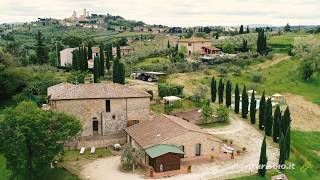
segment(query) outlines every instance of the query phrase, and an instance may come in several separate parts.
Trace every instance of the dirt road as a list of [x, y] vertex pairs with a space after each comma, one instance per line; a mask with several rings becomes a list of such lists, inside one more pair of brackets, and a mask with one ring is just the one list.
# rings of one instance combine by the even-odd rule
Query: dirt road
[[[231, 114], [231, 124], [225, 127], [210, 129], [205, 129], [210, 133], [222, 138], [232, 140], [241, 147], [246, 147], [248, 153], [246, 153], [232, 161], [197, 165], [192, 166], [192, 173], [188, 174], [180, 175], [164, 179], [169, 180], [187, 180], [210, 179], [222, 179], [242, 175], [252, 174], [257, 172], [256, 167], [252, 167], [258, 164], [263, 134], [262, 134], [247, 122], [238, 117], [237, 115]], [[112, 179], [127, 180], [134, 180], [143, 179], [143, 175], [133, 174], [128, 174], [121, 172], [118, 168], [120, 164], [120, 156], [97, 160], [84, 166], [81, 175], [83, 179], [98, 180], [108, 180]], [[268, 141], [267, 144], [268, 164], [277, 164], [278, 158], [278, 150], [272, 142]]]
[[308, 131], [320, 131], [320, 106], [309, 101], [305, 100], [305, 98], [301, 96], [288, 93], [287, 92], [284, 96], [286, 101], [289, 106], [291, 114], [292, 120], [292, 128], [297, 130]]
[[267, 61], [256, 65], [250, 66], [248, 70], [245, 72], [250, 72], [254, 71], [268, 68], [281, 62], [286, 60], [290, 59], [290, 56], [281, 56], [278, 55], [274, 56], [271, 60], [267, 60]]

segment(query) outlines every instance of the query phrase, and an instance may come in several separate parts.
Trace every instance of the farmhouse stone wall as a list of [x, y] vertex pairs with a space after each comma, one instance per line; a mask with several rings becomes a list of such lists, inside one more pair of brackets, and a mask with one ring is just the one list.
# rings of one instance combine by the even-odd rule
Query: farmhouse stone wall
[[184, 158], [186, 159], [190, 158], [191, 159], [195, 157], [196, 151], [196, 144], [201, 144], [201, 155], [198, 157], [209, 157], [212, 155], [216, 155], [218, 152], [220, 148], [221, 144], [218, 142], [211, 139], [209, 138], [213, 138], [212, 135], [196, 132], [191, 131], [176, 137], [163, 142], [165, 144], [173, 144], [177, 146], [178, 147], [182, 145], [184, 146], [184, 154], [185, 152]]
[[51, 101], [50, 105], [52, 109], [61, 112], [65, 112], [73, 115], [79, 118], [81, 122], [83, 130], [82, 131], [81, 136], [90, 136], [94, 135], [93, 128], [93, 121], [98, 121], [98, 135], [112, 135], [119, 134], [123, 133], [123, 128], [126, 127], [128, 120], [136, 120], [143, 121], [148, 120], [149, 116], [149, 98], [124, 98], [122, 99], [110, 99], [110, 112], [106, 112], [106, 99], [88, 99], [66, 100], [61, 100]]

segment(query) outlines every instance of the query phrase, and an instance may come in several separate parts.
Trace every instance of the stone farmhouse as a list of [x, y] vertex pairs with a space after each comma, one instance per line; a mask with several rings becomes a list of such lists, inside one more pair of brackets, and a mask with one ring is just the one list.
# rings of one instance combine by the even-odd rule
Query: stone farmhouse
[[[60, 54], [60, 65], [63, 66], [72, 66], [72, 62], [73, 56], [72, 52], [78, 48], [67, 48], [65, 49], [64, 49], [59, 52]], [[89, 64], [89, 68], [93, 68], [93, 60], [95, 56], [100, 56], [100, 48], [98, 47], [92, 47], [92, 53], [89, 57], [88, 64]]]
[[146, 167], [151, 167], [157, 173], [166, 171], [179, 170], [182, 163], [188, 163], [210, 160], [211, 156], [216, 156], [220, 151], [222, 143], [219, 139], [201, 129], [194, 124], [186, 121], [179, 117], [165, 115], [161, 115], [153, 118], [151, 120], [140, 123], [130, 127], [124, 128], [127, 135], [127, 143], [132, 146], [144, 152], [145, 156], [141, 160]]
[[217, 48], [213, 46], [213, 44], [211, 40], [207, 40], [202, 38], [196, 38], [192, 37], [194, 38], [184, 39], [179, 39], [175, 42], [178, 44], [178, 48], [180, 49], [183, 47], [187, 48], [187, 53], [189, 56], [195, 53], [202, 55], [209, 55], [216, 54], [220, 52], [220, 49]]
[[[120, 50], [121, 56], [127, 56], [128, 54], [133, 52], [134, 50], [134, 48], [130, 46], [120, 46]], [[112, 54], [115, 58], [117, 54], [117, 49], [118, 48], [114, 47], [112, 49]]]
[[[49, 106], [51, 110], [72, 114], [80, 119], [83, 129], [80, 136], [87, 140], [100, 138], [101, 139], [115, 136], [124, 137], [124, 128], [147, 120], [149, 119], [149, 109], [150, 95], [146, 92], [133, 89], [126, 86], [114, 83], [80, 84], [76, 85], [68, 83], [61, 83], [48, 88], [48, 92]], [[108, 145], [103, 143], [96, 146], [102, 147]]]

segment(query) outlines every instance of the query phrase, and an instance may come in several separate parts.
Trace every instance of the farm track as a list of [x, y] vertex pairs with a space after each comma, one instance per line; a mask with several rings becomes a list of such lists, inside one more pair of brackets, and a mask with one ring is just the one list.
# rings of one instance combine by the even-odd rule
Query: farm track
[[292, 119], [292, 127], [294, 130], [309, 131], [320, 131], [320, 105], [318, 105], [306, 100], [303, 96], [296, 95], [288, 93], [287, 92], [284, 96], [287, 103], [289, 105]]
[[259, 70], [266, 69], [283, 61], [289, 60], [290, 58], [290, 56], [277, 56], [273, 57], [273, 59], [266, 61], [266, 62], [251, 66], [247, 71], [244, 72], [251, 72]]

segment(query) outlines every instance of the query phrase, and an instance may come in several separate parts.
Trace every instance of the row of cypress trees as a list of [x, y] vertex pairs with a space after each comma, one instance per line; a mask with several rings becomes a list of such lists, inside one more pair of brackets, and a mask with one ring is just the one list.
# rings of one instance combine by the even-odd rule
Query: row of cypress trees
[[[266, 101], [265, 94], [263, 91], [259, 106], [259, 129], [265, 131], [265, 136], [262, 143], [260, 155], [259, 164], [258, 174], [261, 176], [265, 176], [267, 162], [268, 160], [266, 152], [266, 136], [272, 136], [272, 138], [275, 143], [279, 143], [280, 154], [279, 159], [279, 167], [282, 168], [285, 163], [285, 161], [289, 159], [290, 154], [291, 134], [291, 127], [290, 129], [291, 120], [289, 107], [287, 106], [283, 114], [283, 116], [279, 105], [276, 106], [274, 113], [272, 113], [272, 102], [270, 97]], [[211, 101], [215, 103], [218, 93], [218, 100], [219, 104], [223, 103], [224, 86], [226, 89], [226, 106], [231, 108], [231, 103], [232, 85], [230, 81], [227, 81], [225, 86], [222, 77], [219, 81], [218, 88], [217, 87], [217, 82], [214, 77], [212, 77], [211, 86]], [[255, 92], [253, 91], [251, 95], [250, 106], [249, 105], [247, 90], [245, 84], [242, 92], [242, 110], [241, 112], [242, 118], [247, 118], [248, 112], [248, 108], [250, 108], [250, 122], [255, 125], [256, 119], [256, 108], [257, 102], [255, 98]], [[239, 109], [240, 103], [240, 92], [238, 84], [236, 83], [234, 93], [235, 91], [235, 106], [234, 110], [237, 114], [241, 111]]]
[[88, 58], [90, 58], [90, 53], [88, 56], [88, 52], [87, 48], [80, 46], [80, 47], [72, 52], [72, 67], [74, 70], [81, 71], [83, 72], [88, 70]]
[[266, 55], [268, 53], [267, 46], [267, 38], [264, 32], [264, 29], [260, 29], [258, 32], [257, 47], [257, 52], [261, 55]]
[[[100, 47], [100, 56], [95, 56], [94, 59], [94, 65], [93, 69], [94, 81], [96, 83], [100, 77], [105, 75], [106, 69], [109, 71], [111, 62], [112, 60], [112, 79], [114, 83], [118, 83], [123, 84], [125, 83], [125, 67], [124, 63], [120, 62], [121, 55], [120, 46], [117, 46], [117, 58], [113, 59], [112, 49], [112, 45], [110, 44], [104, 45], [101, 43], [99, 47]], [[106, 49], [107, 54], [107, 58], [104, 57], [104, 49]]]

